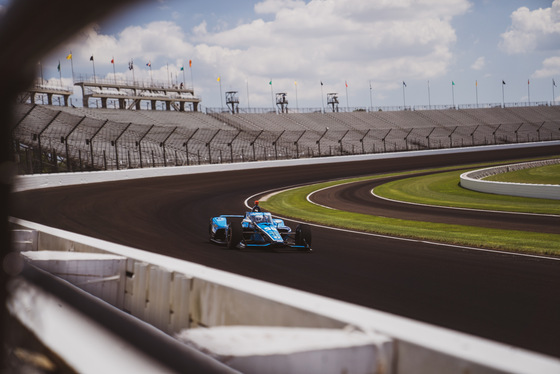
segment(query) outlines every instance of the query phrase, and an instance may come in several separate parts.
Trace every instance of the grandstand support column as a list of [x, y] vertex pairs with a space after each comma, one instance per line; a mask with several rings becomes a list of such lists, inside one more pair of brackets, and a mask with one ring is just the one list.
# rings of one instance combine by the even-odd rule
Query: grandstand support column
[[38, 147], [39, 153], [39, 157], [40, 173], [42, 173], [43, 167], [42, 147], [41, 144], [41, 136], [56, 119], [61, 113], [61, 111], [58, 111], [57, 113], [37, 135]]
[[448, 136], [450, 140], [450, 148], [453, 148], [453, 145], [452, 136], [457, 129], [458, 127], [457, 125]]
[[221, 130], [222, 129], [218, 129], [216, 132], [206, 144], [206, 146], [208, 149], [209, 164], [212, 164], [211, 149], [211, 143]]
[[119, 158], [118, 145], [118, 141], [120, 138], [127, 130], [132, 124], [132, 122], [130, 122], [121, 133], [117, 136], [113, 142], [111, 142], [115, 149], [115, 155], [116, 167], [118, 171], [120, 169], [119, 164]]
[[515, 134], [516, 139], [516, 143], [519, 143], [519, 133], [518, 135], [519, 130], [523, 125], [524, 123], [522, 122], [514, 132]]
[[296, 158], [299, 158], [299, 141], [303, 136], [306, 132], [308, 130], [304, 130], [302, 133], [294, 143], [294, 144], [296, 147]]
[[232, 163], [234, 162], [233, 157], [233, 149], [232, 145], [236, 138], [240, 135], [242, 131], [240, 130], [239, 129], [236, 135], [235, 135], [231, 141], [227, 144], [230, 148], [230, 162]]
[[103, 109], [107, 109], [107, 98], [103, 97], [101, 99], [101, 106]]
[[125, 99], [123, 98], [119, 98], [118, 100], [119, 106], [118, 104], [118, 109], [126, 109], [127, 107], [125, 101]]
[[414, 129], [415, 128], [411, 128], [408, 132], [404, 139], [405, 142], [405, 146], [407, 151], [409, 150], [408, 142], [408, 138], [410, 134]]
[[177, 126], [172, 129], [172, 130], [163, 141], [163, 142], [160, 143], [160, 147], [164, 148], [163, 149], [163, 157], [164, 165], [166, 168], [167, 164], [167, 161], [166, 150], [165, 146], [167, 141], [171, 136], [177, 129], [178, 128]]
[[473, 131], [470, 135], [472, 140], [472, 146], [476, 145], [475, 144], [475, 142], [474, 135], [476, 131], [480, 125], [477, 125]]
[[[386, 147], [386, 139], [389, 134], [392, 130], [393, 129], [389, 129], [389, 130], [382, 139], [384, 150], [384, 152], [387, 152]], [[428, 136], [428, 149], [429, 147], [429, 134]]]
[[277, 138], [273, 141], [272, 145], [274, 146], [275, 152], [275, 159], [278, 160], [277, 144], [278, 140], [279, 140], [286, 130], [283, 130]]
[[201, 128], [197, 128], [190, 136], [187, 140], [187, 141], [183, 143], [183, 146], [185, 146], [186, 156], [187, 165], [190, 165], [189, 152], [189, 150], [188, 145], [190, 141], [199, 130]]
[[152, 110], [156, 110], [156, 100], [150, 100], [150, 105], [151, 103], [150, 108]]
[[94, 155], [93, 144], [93, 140], [95, 137], [103, 128], [108, 122], [109, 120], [107, 119], [96, 131], [92, 136], [90, 139], [86, 139], [86, 145], [90, 144], [89, 145], [90, 147], [91, 159], [91, 163], [93, 169], [95, 167], [94, 162]]
[[145, 138], [155, 125], [154, 124], [149, 127], [149, 128], [136, 143], [136, 145], [138, 148], [139, 152], [139, 156], [140, 168], [143, 168], [142, 154], [141, 143], [144, 138]]
[[538, 141], [541, 141], [540, 131], [542, 127], [543, 127], [546, 122], [545, 120], [539, 127], [537, 130]]
[[265, 130], [261, 130], [257, 135], [253, 141], [249, 143], [252, 148], [253, 152], [253, 161], [256, 161], [256, 157], [255, 144], [256, 141], [264, 131]]
[[346, 130], [346, 131], [343, 135], [338, 141], [338, 142], [340, 145], [340, 155], [344, 154], [343, 153], [343, 146], [342, 141], [346, 135], [347, 135], [350, 130]]
[[68, 139], [71, 135], [77, 128], [86, 118], [88, 116], [83, 116], [69, 132], [66, 136], [61, 138], [61, 143], [62, 141], [65, 145], [66, 157], [67, 167], [67, 171], [73, 171], [71, 165], [70, 160], [70, 156], [68, 143]]
[[372, 129], [368, 129], [364, 135], [360, 140], [360, 141], [362, 148], [362, 154], [365, 154], [365, 149], [364, 140], [367, 136], [371, 130]]
[[316, 143], [318, 146], [318, 154], [320, 158], [321, 154], [320, 142], [324, 136], [325, 136], [329, 129], [328, 127], [327, 127], [324, 132], [316, 142]]

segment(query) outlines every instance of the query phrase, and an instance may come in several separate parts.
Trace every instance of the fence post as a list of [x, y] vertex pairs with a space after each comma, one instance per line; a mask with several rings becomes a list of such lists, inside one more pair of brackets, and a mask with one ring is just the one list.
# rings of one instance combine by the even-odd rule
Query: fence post
[[37, 137], [39, 152], [39, 161], [40, 173], [42, 173], [43, 167], [42, 147], [41, 142], [41, 136], [55, 120], [61, 113], [61, 111], [59, 111], [47, 124], [39, 133], [40, 134], [33, 135]]
[[474, 134], [480, 125], [477, 125], [473, 131], [470, 135], [471, 135], [472, 142], [472, 146], [476, 145], [475, 144], [474, 138]]
[[456, 126], [453, 130], [448, 136], [450, 140], [450, 148], [452, 148], [453, 147], [452, 138], [453, 133], [457, 130], [458, 126]]
[[265, 130], [261, 130], [257, 136], [255, 138], [250, 144], [252, 146], [253, 154], [253, 161], [256, 161], [256, 157], [255, 144], [256, 141], [264, 131]]
[[501, 126], [502, 125], [501, 122], [495, 130], [494, 130], [492, 134], [494, 138], [494, 144], [497, 144], [497, 136], [496, 134], [498, 130]]
[[518, 130], [522, 127], [524, 123], [522, 122], [518, 128], [514, 131], [516, 139], [516, 143], [519, 143]]
[[408, 143], [408, 138], [410, 134], [414, 129], [415, 128], [411, 128], [407, 134], [404, 139], [405, 141], [405, 146], [406, 150], [409, 150]]
[[368, 134], [371, 130], [372, 129], [368, 129], [366, 133], [364, 135], [360, 140], [360, 142], [362, 146], [362, 154], [365, 154], [365, 151], [364, 140]]
[[94, 138], [103, 128], [109, 121], [108, 118], [96, 131], [92, 136], [91, 138], [87, 139], [86, 140], [86, 145], [90, 144], [91, 162], [92, 168], [94, 168], [95, 167], [94, 162], [93, 140]]
[[118, 147], [117, 145], [120, 138], [126, 131], [131, 125], [132, 123], [131, 121], [125, 128], [117, 137], [114, 141], [113, 144], [115, 148], [116, 167], [118, 171], [119, 169], [119, 162], [118, 151]]
[[230, 148], [230, 160], [232, 164], [233, 162], [233, 149], [232, 145], [234, 140], [239, 136], [242, 131], [243, 130], [238, 130], [237, 134], [235, 135], [231, 141], [227, 144]]
[[325, 131], [316, 142], [316, 143], [318, 146], [318, 155], [320, 158], [321, 154], [320, 143], [321, 139], [325, 136], [329, 129], [328, 126], [325, 130]]
[[190, 141], [199, 130], [201, 128], [197, 128], [190, 136], [187, 140], [187, 141], [183, 143], [183, 146], [185, 146], [186, 153], [186, 157], [187, 165], [190, 165], [189, 152], [188, 145]]
[[435, 131], [436, 127], [433, 127], [429, 134], [426, 137], [427, 141], [427, 145], [428, 149], [431, 149], [430, 144], [430, 138], [431, 134]]
[[384, 148], [384, 152], [387, 152], [386, 147], [386, 139], [389, 134], [392, 130], [392, 127], [385, 135], [382, 139], [383, 144]]
[[543, 126], [546, 122], [547, 121], [544, 121], [537, 130], [538, 140], [539, 141], [541, 140], [540, 133], [540, 131]]
[[344, 154], [343, 153], [343, 148], [342, 141], [346, 135], [347, 135], [350, 130], [347, 130], [344, 134], [338, 141], [338, 142], [340, 145], [340, 155]]
[[280, 138], [284, 133], [287, 130], [283, 130], [277, 138], [273, 141], [272, 145], [274, 146], [275, 152], [275, 159], [278, 160], [277, 145], [277, 143]]
[[160, 147], [164, 148], [163, 149], [163, 153], [164, 165], [166, 168], [167, 164], [166, 155], [165, 143], [176, 130], [177, 128], [177, 126], [172, 129], [172, 130], [163, 141], [164, 142], [160, 143]]
[[221, 130], [222, 129], [218, 129], [217, 131], [212, 137], [206, 144], [206, 146], [208, 149], [209, 164], [212, 164], [211, 149], [210, 147], [211, 143], [213, 140]]
[[149, 127], [149, 128], [136, 143], [137, 148], [138, 146], [139, 152], [139, 156], [140, 168], [143, 168], [142, 155], [141, 142], [152, 129], [155, 125], [156, 124], [154, 124]]
[[296, 147], [296, 158], [299, 158], [299, 141], [303, 136], [306, 132], [308, 130], [304, 130], [302, 133], [294, 143], [294, 144]]
[[66, 156], [67, 162], [67, 167], [68, 171], [73, 171], [70, 165], [70, 159], [68, 142], [68, 138], [86, 118], [84, 115], [70, 131], [66, 136], [61, 138], [61, 140], [65, 145]]

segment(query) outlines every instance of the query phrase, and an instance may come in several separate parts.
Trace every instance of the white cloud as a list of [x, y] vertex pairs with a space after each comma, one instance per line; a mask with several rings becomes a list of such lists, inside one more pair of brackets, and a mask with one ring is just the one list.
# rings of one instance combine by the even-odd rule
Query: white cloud
[[535, 50], [551, 50], [560, 48], [560, 0], [554, 0], [550, 8], [540, 9], [531, 11], [526, 7], [522, 7], [513, 12], [511, 16], [512, 23], [508, 30], [501, 35], [502, 40], [499, 45], [502, 50], [509, 54], [526, 53]]
[[541, 68], [534, 73], [533, 73], [532, 77], [537, 78], [542, 78], [558, 76], [560, 75], [560, 56], [554, 56], [544, 60]]
[[481, 56], [480, 58], [479, 56], [471, 66], [471, 69], [476, 70], [481, 70], [485, 67], [486, 61], [485, 62], [485, 57]]

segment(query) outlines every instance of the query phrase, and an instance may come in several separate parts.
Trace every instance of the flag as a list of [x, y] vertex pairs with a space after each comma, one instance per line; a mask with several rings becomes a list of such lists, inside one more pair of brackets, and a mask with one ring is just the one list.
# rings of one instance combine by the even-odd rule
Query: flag
[[72, 53], [71, 53], [67, 55], [66, 59], [68, 60], [72, 60]]
[[298, 86], [297, 85], [297, 81], [294, 81], [294, 85]]
[[147, 62], [146, 65], [146, 66], [151, 67], [151, 62]]
[[184, 67], [182, 66], [180, 69], [180, 71], [184, 71]]
[[406, 84], [403, 80], [403, 86], [406, 87], [408, 86]]
[[346, 80], [345, 83], [345, 87], [348, 88], [348, 85]]
[[61, 71], [60, 60], [57, 67], [57, 71], [60, 72]]
[[321, 86], [323, 86], [323, 82], [322, 81], [320, 82]]
[[530, 84], [530, 80], [528, 78], [528, 86]]
[[133, 70], [133, 62], [132, 59], [129, 63], [129, 70]]
[[475, 82], [475, 83], [476, 88], [478, 84], [477, 83], [477, 79]]
[[221, 77], [218, 77], [217, 80], [217, 82], [220, 82], [221, 81]]
[[111, 63], [114, 64], [114, 58], [112, 58]]
[[455, 84], [453, 80], [452, 82], [452, 86], [456, 85]]
[[192, 60], [189, 60], [189, 67], [192, 68]]
[[556, 87], [557, 87], [554, 79], [552, 79], [553, 86]]
[[269, 83], [269, 85], [272, 85], [272, 80], [270, 80]]
[[93, 55], [90, 57], [90, 61], [94, 61], [94, 57]]
[[504, 80], [502, 80], [502, 85], [505, 85], [506, 84]]

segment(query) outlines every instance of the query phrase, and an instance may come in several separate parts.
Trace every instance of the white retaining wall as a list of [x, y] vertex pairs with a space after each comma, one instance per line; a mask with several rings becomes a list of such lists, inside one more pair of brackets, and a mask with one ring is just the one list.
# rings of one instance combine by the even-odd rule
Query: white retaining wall
[[479, 192], [514, 196], [560, 200], [560, 185], [535, 184], [523, 183], [514, 183], [484, 180], [483, 178], [502, 173], [560, 163], [560, 159], [547, 160], [523, 163], [488, 168], [471, 171], [461, 174], [460, 179], [460, 185], [465, 188]]

